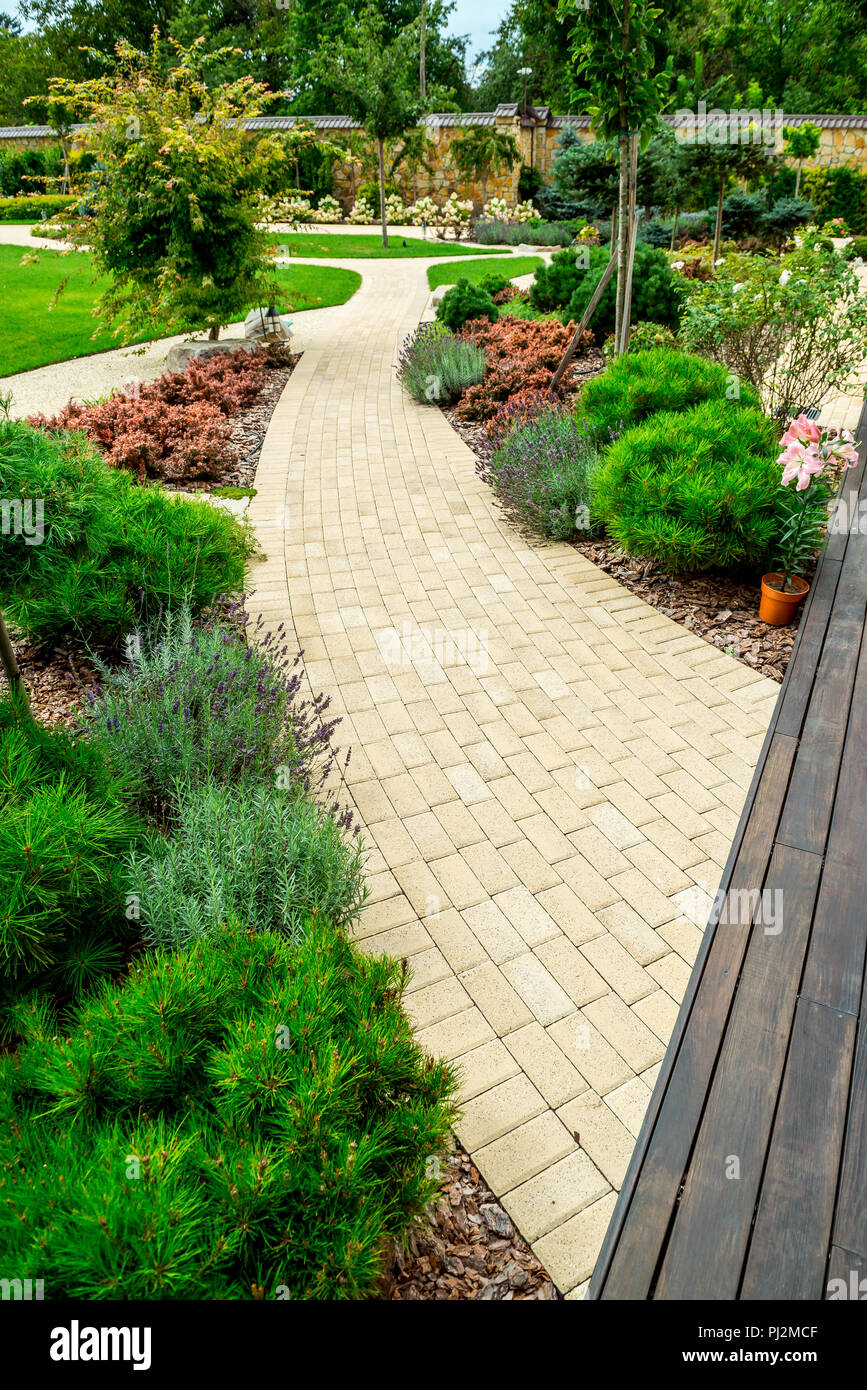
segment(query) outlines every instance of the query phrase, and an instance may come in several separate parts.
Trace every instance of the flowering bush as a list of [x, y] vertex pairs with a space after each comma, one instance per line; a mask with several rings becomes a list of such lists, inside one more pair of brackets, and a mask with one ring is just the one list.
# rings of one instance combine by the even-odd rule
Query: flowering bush
[[485, 218], [507, 222], [510, 220], [510, 212], [505, 198], [494, 196], [483, 206], [483, 215]]
[[84, 430], [102, 449], [111, 465], [136, 472], [139, 476], [178, 480], [219, 478], [237, 459], [224, 419], [251, 404], [264, 388], [268, 371], [286, 359], [280, 350], [269, 347], [252, 351], [217, 353], [205, 358], [193, 358], [183, 372], [166, 374], [153, 383], [142, 385], [133, 397], [120, 392], [93, 406], [71, 402], [58, 414], [48, 419], [43, 415], [29, 417], [28, 424], [55, 433], [62, 430]]
[[372, 224], [378, 220], [373, 204], [364, 196], [356, 198], [347, 220], [352, 224], [367, 225]]
[[456, 193], [452, 193], [442, 207], [435, 212], [435, 226], [437, 234], [441, 239], [446, 239], [450, 234], [456, 239], [468, 228], [473, 208], [472, 200], [461, 200]]
[[757, 391], [766, 410], [783, 420], [819, 403], [831, 386], [842, 392], [850, 388], [867, 353], [867, 297], [860, 293], [859, 280], [853, 268], [832, 252], [804, 247], [777, 260], [766, 257], [730, 256], [711, 281], [689, 285], [681, 333], [686, 347], [722, 363]]
[[517, 204], [511, 212], [511, 220], [519, 224], [528, 222], [540, 217], [533, 205], [532, 200], [528, 199]]
[[420, 225], [423, 221], [428, 225], [434, 225], [438, 211], [437, 206], [432, 197], [425, 195], [416, 200], [412, 205], [408, 206], [404, 214], [407, 225]]
[[321, 223], [336, 223], [342, 221], [342, 211], [339, 202], [331, 195], [325, 195], [320, 199], [315, 212], [315, 220]]
[[782, 469], [781, 483], [785, 487], [795, 482], [795, 496], [787, 492], [782, 508], [784, 519], [778, 541], [774, 563], [778, 568], [782, 582], [779, 587], [782, 592], [792, 591], [791, 579], [808, 567], [818, 549], [828, 521], [828, 508], [843, 470], [856, 466], [858, 459], [853, 437], [850, 431], [836, 431], [823, 426], [802, 414], [793, 419], [780, 441], [781, 452], [776, 462]]
[[[552, 374], [559, 364], [576, 326], [573, 322], [565, 325], [554, 319], [525, 320], [506, 316], [491, 324], [483, 319], [472, 320], [464, 326], [463, 337], [484, 349], [486, 366], [483, 382], [464, 391], [455, 412], [461, 419], [487, 421], [494, 417], [503, 403], [523, 392], [535, 389], [548, 393]], [[568, 383], [560, 383], [564, 394]], [[586, 343], [593, 341], [588, 333]]]
[[268, 222], [287, 223], [308, 222], [313, 220], [312, 207], [310, 199], [297, 192], [291, 192], [284, 195], [268, 198]]
[[129, 648], [128, 663], [113, 669], [98, 661], [103, 686], [85, 710], [91, 740], [107, 767], [132, 778], [148, 810], [172, 804], [177, 786], [209, 781], [235, 784], [253, 779], [273, 781], [281, 768], [287, 783], [315, 794], [334, 768], [335, 756], [331, 740], [337, 720], [327, 720], [328, 696], [306, 697], [300, 658], [287, 655], [283, 627], [264, 635], [258, 629], [248, 638], [247, 619], [234, 608], [196, 628], [189, 607], [183, 605], [163, 615], [154, 627]]
[[388, 224], [395, 225], [407, 225], [406, 220], [406, 208], [402, 197], [398, 194], [387, 194], [385, 205], [386, 219]]

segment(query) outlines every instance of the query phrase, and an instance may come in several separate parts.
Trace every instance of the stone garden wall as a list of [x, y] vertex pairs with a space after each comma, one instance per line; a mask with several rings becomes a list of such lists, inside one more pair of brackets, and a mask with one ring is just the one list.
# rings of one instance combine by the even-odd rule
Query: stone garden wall
[[[423, 122], [429, 138], [428, 162], [433, 171], [398, 171], [397, 180], [407, 200], [429, 194], [441, 203], [452, 191], [481, 205], [484, 196], [481, 184], [459, 180], [449, 162], [449, 149], [463, 126], [488, 125], [515, 137], [524, 164], [535, 167], [546, 178], [555, 157], [558, 139], [565, 124], [572, 125], [582, 140], [594, 139], [588, 116], [555, 116], [547, 106], [532, 107], [523, 115], [517, 103], [499, 105], [494, 112], [430, 115]], [[867, 115], [843, 116], [828, 115], [788, 116], [778, 113], [779, 125], [812, 121], [821, 129], [821, 144], [816, 158], [806, 162], [804, 168], [848, 164], [867, 171]], [[370, 177], [352, 163], [336, 165], [334, 194], [348, 212], [360, 184]], [[20, 147], [46, 145], [54, 139], [47, 126], [0, 128], [0, 150], [8, 142]], [[517, 203], [519, 170], [517, 166], [513, 171], [487, 179], [484, 198], [503, 197], [510, 206]], [[359, 128], [346, 116], [309, 117], [331, 137], [339, 138], [340, 132]], [[252, 128], [265, 130], [290, 128], [295, 122], [293, 117], [262, 117], [251, 123]]]

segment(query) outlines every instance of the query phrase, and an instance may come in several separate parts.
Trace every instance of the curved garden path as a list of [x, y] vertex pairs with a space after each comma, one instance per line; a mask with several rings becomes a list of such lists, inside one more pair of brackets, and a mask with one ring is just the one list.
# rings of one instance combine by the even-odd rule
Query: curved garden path
[[593, 1266], [681, 998], [778, 688], [643, 603], [565, 544], [531, 545], [500, 517], [489, 489], [476, 476], [473, 456], [436, 408], [416, 405], [395, 381], [394, 365], [401, 340], [416, 326], [428, 300], [424, 260], [358, 261], [364, 284], [346, 305], [312, 312], [296, 325], [303, 356], [278, 404], [264, 445], [250, 514], [267, 556], [255, 572], [252, 612], [295, 632], [313, 688], [326, 690], [344, 720], [338, 740], [353, 747], [347, 782], [365, 831], [371, 898], [357, 931], [364, 948], [408, 957], [413, 976], [406, 1004], [423, 1044], [461, 1064], [463, 1115], [457, 1133], [562, 1292], [578, 1298]]

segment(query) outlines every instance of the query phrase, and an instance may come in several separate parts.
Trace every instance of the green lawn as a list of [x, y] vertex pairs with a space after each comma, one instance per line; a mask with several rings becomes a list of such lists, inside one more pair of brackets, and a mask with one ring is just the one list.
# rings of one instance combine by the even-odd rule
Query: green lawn
[[533, 256], [516, 256], [509, 259], [507, 268], [502, 260], [489, 257], [482, 257], [472, 262], [449, 262], [429, 267], [427, 272], [430, 289], [446, 284], [455, 284], [459, 278], [465, 278], [472, 283], [478, 283], [493, 273], [507, 274], [512, 278], [537, 271], [544, 263], [541, 258]]
[[[90, 255], [78, 252], [64, 256], [53, 250], [37, 250], [35, 264], [21, 266], [23, 254], [35, 254], [20, 246], [0, 245], [0, 301], [3, 305], [3, 332], [0, 336], [0, 377], [117, 347], [119, 341], [102, 328], [92, 337], [96, 324], [90, 309], [106, 281], [93, 279]], [[296, 313], [305, 309], [344, 303], [358, 288], [362, 279], [356, 271], [328, 267], [294, 266], [277, 268], [276, 274], [287, 295], [279, 307], [281, 312]], [[53, 309], [49, 309], [56, 288], [66, 279], [65, 287]], [[157, 331], [143, 336], [139, 341], [164, 335]]]
[[[389, 232], [389, 248], [382, 247], [381, 236], [368, 234], [321, 233], [311, 232], [277, 234], [276, 239], [291, 252], [304, 256], [337, 259], [398, 257], [432, 257], [478, 255], [478, 248], [463, 247], [457, 244], [410, 237], [399, 237]], [[508, 253], [504, 251], [493, 254], [503, 255]]]

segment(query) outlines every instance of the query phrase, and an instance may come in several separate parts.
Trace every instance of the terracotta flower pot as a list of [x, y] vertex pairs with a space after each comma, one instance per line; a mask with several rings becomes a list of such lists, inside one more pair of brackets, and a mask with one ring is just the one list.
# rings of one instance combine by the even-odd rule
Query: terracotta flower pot
[[761, 582], [761, 598], [759, 610], [759, 618], [769, 625], [781, 626], [790, 623], [794, 618], [797, 608], [809, 591], [810, 586], [808, 582], [798, 576], [791, 576], [789, 581], [794, 587], [789, 591], [783, 591], [779, 586], [782, 581], [782, 574], [772, 572], [763, 576]]

